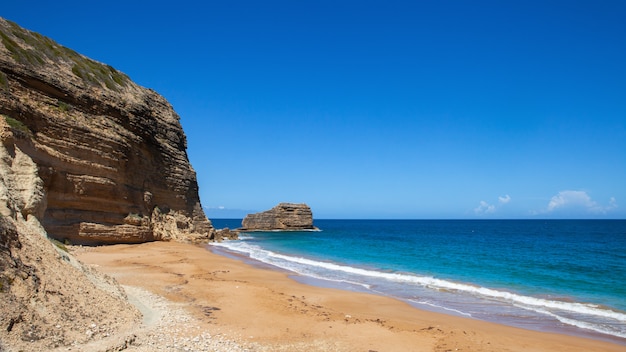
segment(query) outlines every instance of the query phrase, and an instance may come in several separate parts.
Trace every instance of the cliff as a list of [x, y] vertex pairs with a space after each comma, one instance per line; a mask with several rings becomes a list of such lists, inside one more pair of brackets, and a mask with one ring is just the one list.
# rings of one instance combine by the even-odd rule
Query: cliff
[[313, 225], [313, 220], [311, 208], [305, 204], [281, 203], [270, 210], [253, 214], [248, 214], [242, 221], [242, 231], [283, 230], [305, 230], [316, 229]]
[[[27, 183], [20, 179], [8, 186], [5, 179], [2, 187], [12, 187], [25, 196], [19, 210], [26, 216], [32, 215], [39, 219], [50, 237], [79, 244], [136, 243], [157, 240], [204, 240], [212, 236], [214, 231], [200, 204], [196, 176], [186, 155], [186, 140], [178, 116], [168, 102], [154, 91], [139, 86], [113, 67], [91, 60], [36, 33], [25, 30], [13, 23], [0, 18], [0, 123], [5, 134], [1, 140], [9, 155], [32, 160], [33, 176]], [[38, 192], [32, 193], [35, 184]]]
[[[130, 304], [124, 292], [114, 280], [80, 264], [65, 250], [64, 241], [81, 244], [132, 243], [160, 240], [203, 241], [217, 234], [200, 207], [196, 177], [186, 155], [186, 140], [176, 113], [163, 97], [132, 82], [127, 76], [111, 67], [91, 60], [46, 38], [0, 18], [0, 350], [50, 350], [56, 347], [104, 341], [117, 334], [132, 339], [133, 328], [141, 323], [141, 314]], [[108, 350], [123, 350], [130, 340], [107, 341]], [[49, 237], [59, 240], [53, 244]]]

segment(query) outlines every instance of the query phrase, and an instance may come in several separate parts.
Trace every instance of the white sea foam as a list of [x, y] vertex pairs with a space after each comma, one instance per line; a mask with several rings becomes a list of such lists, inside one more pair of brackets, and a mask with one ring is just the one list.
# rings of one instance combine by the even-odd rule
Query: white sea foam
[[551, 312], [547, 310], [538, 309], [535, 311], [552, 317], [558, 320], [562, 323], [578, 327], [584, 329], [590, 330], [601, 333], [606, 334], [617, 336], [622, 338], [626, 338], [626, 333], [615, 329], [610, 328], [604, 324], [598, 324], [590, 323], [574, 319], [567, 318]]
[[456, 314], [465, 316], [470, 317], [472, 317], [472, 315], [468, 313], [455, 309], [450, 308], [440, 305], [435, 304], [431, 302], [424, 301], [420, 301], [409, 299], [408, 301], [412, 302], [416, 304], [425, 305], [441, 310], [452, 312]]
[[243, 241], [252, 239], [254, 238], [251, 234], [245, 233], [241, 233], [237, 236], [239, 237], [238, 239]]
[[[499, 302], [552, 317], [566, 324], [603, 333], [626, 338], [626, 332], [603, 328], [603, 325], [622, 325], [626, 323], [626, 314], [608, 309], [601, 308], [597, 305], [574, 302], [566, 302], [522, 295], [520, 294], [425, 276], [403, 273], [384, 272], [366, 269], [300, 257], [290, 256], [266, 250], [241, 240], [214, 244], [249, 256], [254, 259], [303, 275], [310, 276], [321, 279], [356, 284], [369, 288], [368, 279], [378, 282], [398, 283], [404, 286], [420, 287], [434, 290], [443, 291], [472, 296], [478, 299]], [[464, 315], [472, 315], [454, 309], [436, 305], [437, 308], [445, 309]], [[576, 317], [589, 317], [582, 321]], [[415, 301], [422, 304], [435, 304]]]

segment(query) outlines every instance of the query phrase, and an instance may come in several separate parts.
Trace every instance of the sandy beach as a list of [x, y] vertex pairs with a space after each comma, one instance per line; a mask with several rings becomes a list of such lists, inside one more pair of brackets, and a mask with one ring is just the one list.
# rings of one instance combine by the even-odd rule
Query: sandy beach
[[129, 337], [120, 337], [128, 351], [177, 350], [198, 351], [483, 351], [626, 351], [626, 346], [578, 337], [532, 331], [485, 322], [419, 310], [403, 302], [388, 297], [306, 285], [289, 278], [286, 273], [252, 266], [240, 261], [215, 254], [201, 246], [169, 242], [155, 242], [136, 245], [119, 245], [99, 247], [75, 247], [73, 251], [79, 260], [115, 278], [126, 290], [130, 299], [144, 314], [144, 325], [129, 333]]

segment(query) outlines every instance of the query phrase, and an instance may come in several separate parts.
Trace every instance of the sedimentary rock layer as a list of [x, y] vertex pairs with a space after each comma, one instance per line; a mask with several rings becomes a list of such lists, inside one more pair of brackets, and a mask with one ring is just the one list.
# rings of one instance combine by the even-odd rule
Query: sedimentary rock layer
[[13, 134], [13, 130], [4, 120], [0, 120], [0, 228], [0, 351], [48, 351], [56, 347], [106, 338], [110, 334], [127, 331], [140, 322], [140, 313], [127, 302], [125, 295], [113, 280], [101, 276], [81, 265], [67, 253], [64, 245], [58, 242], [56, 246], [48, 239], [39, 219], [46, 210], [46, 197], [43, 180], [39, 177], [38, 166], [20, 146], [20, 137]]
[[[189, 162], [186, 151], [186, 139], [177, 115], [170, 104], [156, 92], [133, 83], [126, 75], [107, 65], [91, 60], [40, 35], [21, 28], [15, 24], [0, 18], [0, 121], [7, 135], [2, 142], [10, 153], [24, 153], [36, 166], [36, 175], [42, 185], [40, 194], [33, 194], [22, 211], [33, 214], [41, 221], [49, 236], [64, 241], [87, 244], [112, 243], [135, 243], [156, 240], [181, 239], [208, 239], [214, 232], [200, 205], [196, 175]], [[18, 180], [14, 186], [27, 193], [32, 186]]]
[[270, 210], [253, 214], [249, 214], [242, 220], [242, 230], [294, 230], [315, 229], [313, 222], [312, 212], [309, 206], [305, 204], [281, 203]]

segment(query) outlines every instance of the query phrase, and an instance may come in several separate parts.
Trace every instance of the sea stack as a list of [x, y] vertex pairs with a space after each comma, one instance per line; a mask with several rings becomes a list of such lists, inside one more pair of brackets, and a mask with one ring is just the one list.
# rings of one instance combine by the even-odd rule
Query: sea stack
[[312, 212], [309, 206], [303, 203], [299, 204], [291, 203], [281, 203], [271, 209], [260, 213], [248, 214], [242, 221], [242, 231], [269, 231], [280, 230], [285, 231], [312, 230], [318, 229], [313, 224]]

